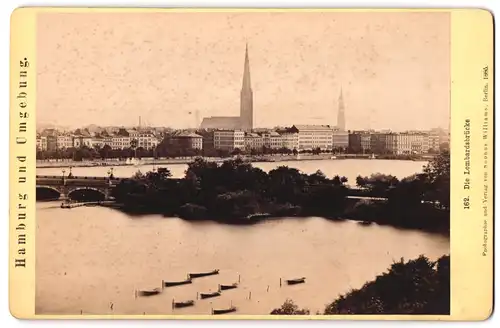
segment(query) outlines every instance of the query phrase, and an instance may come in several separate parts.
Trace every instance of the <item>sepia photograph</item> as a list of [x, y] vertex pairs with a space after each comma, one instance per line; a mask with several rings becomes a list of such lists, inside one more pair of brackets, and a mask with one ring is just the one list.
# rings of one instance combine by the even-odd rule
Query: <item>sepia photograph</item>
[[110, 12], [39, 12], [36, 18], [36, 217], [35, 311], [37, 315], [187, 315], [262, 315], [450, 315], [450, 175], [451, 13], [435, 11], [184, 11]]

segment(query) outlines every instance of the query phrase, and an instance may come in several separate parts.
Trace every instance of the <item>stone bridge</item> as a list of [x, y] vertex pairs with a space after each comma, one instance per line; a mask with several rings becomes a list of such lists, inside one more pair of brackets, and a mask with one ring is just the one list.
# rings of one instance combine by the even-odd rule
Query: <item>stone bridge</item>
[[122, 179], [113, 177], [101, 177], [79, 176], [59, 176], [37, 175], [36, 178], [36, 184], [37, 190], [40, 188], [44, 188], [53, 190], [59, 193], [61, 199], [70, 198], [72, 193], [79, 190], [92, 190], [103, 194], [106, 200], [110, 199], [111, 191]]

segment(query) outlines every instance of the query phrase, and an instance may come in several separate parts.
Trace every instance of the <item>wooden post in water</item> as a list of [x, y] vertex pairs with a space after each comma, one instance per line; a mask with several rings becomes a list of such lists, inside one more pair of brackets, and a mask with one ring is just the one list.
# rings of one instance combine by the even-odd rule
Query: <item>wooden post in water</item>
[[197, 292], [196, 297], [196, 299], [199, 299], [199, 292]]
[[280, 288], [282, 285], [282, 278], [280, 278]]
[[269, 284], [267, 287], [267, 292], [269, 292]]
[[242, 282], [241, 281], [241, 275], [239, 275], [238, 283]]
[[249, 301], [251, 298], [251, 290], [249, 293]]
[[174, 305], [175, 303], [173, 298], [172, 303], [172, 309], [174, 309]]
[[164, 288], [164, 282], [163, 278], [161, 283], [162, 291]]

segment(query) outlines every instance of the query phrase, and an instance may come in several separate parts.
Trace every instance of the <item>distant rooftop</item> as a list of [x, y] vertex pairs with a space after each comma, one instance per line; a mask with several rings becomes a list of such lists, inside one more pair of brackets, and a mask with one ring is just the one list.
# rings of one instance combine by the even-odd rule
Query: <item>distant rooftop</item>
[[205, 117], [207, 118], [203, 118], [203, 120], [200, 126], [201, 129], [239, 129], [241, 125], [240, 117]]
[[333, 129], [328, 125], [296, 125], [292, 126], [299, 130], [318, 130]]
[[178, 134], [173, 135], [175, 136], [173, 137], [182, 138], [203, 138], [202, 136], [192, 132], [182, 132]]

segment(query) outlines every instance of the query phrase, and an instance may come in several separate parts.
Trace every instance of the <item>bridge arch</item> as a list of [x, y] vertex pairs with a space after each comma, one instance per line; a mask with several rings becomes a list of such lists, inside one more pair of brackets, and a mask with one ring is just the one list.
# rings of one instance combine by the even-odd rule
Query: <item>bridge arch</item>
[[84, 186], [86, 187], [81, 187], [71, 188], [68, 192], [67, 196], [69, 199], [80, 200], [96, 201], [97, 200], [105, 200], [107, 196], [106, 191], [98, 188], [90, 187]]
[[36, 188], [37, 192], [39, 190], [43, 190], [45, 189], [54, 191], [60, 194], [61, 192], [58, 188], [51, 186], [37, 185]]
[[36, 188], [36, 199], [41, 201], [46, 200], [44, 201], [51, 200], [55, 200], [60, 198], [61, 194], [61, 190], [55, 187], [49, 186], [45, 186], [41, 185], [41, 186], [37, 185]]

